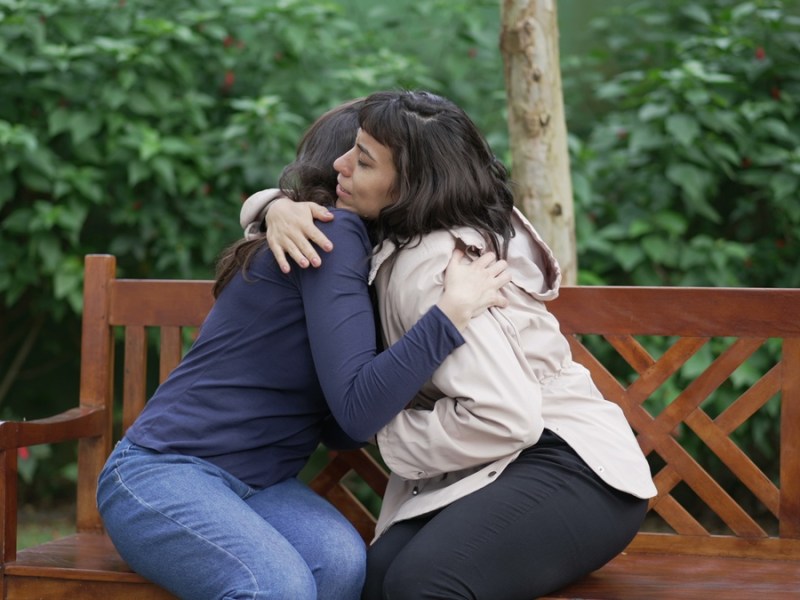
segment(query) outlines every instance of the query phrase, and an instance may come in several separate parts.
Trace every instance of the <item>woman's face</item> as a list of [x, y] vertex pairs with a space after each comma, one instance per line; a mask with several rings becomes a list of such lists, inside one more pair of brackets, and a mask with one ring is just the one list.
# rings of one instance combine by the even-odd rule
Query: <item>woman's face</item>
[[336, 191], [338, 198], [336, 206], [356, 213], [365, 219], [376, 219], [381, 210], [395, 202], [391, 194], [396, 178], [396, 173], [391, 150], [359, 128], [354, 147], [334, 161], [334, 168], [339, 173]]

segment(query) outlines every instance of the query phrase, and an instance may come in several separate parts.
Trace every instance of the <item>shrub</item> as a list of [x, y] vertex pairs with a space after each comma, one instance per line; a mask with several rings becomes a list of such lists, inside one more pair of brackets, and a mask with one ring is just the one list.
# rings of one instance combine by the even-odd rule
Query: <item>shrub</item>
[[800, 203], [797, 199], [800, 180], [800, 66], [795, 59], [800, 48], [800, 19], [796, 14], [797, 2], [766, 0], [747, 2], [719, 0], [703, 3], [645, 0], [621, 7], [595, 24], [595, 35], [607, 44], [588, 61], [575, 61], [565, 66], [570, 124], [580, 258], [583, 282], [644, 285], [719, 285], [781, 287], [800, 286]]

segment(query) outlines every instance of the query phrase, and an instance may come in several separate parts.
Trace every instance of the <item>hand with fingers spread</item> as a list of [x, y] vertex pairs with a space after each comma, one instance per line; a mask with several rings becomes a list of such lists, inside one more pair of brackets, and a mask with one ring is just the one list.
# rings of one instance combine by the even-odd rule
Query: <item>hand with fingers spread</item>
[[310, 266], [319, 267], [322, 261], [314, 245], [327, 252], [333, 250], [333, 244], [314, 224], [314, 220], [327, 221], [333, 220], [334, 216], [328, 209], [314, 202], [294, 202], [290, 199], [281, 197], [271, 202], [265, 218], [267, 227], [266, 239], [282, 272], [286, 273], [290, 271], [287, 253], [301, 269]]
[[497, 260], [494, 253], [488, 252], [474, 260], [469, 260], [461, 249], [455, 249], [445, 272], [444, 292], [437, 304], [459, 330], [463, 332], [471, 319], [493, 306], [503, 307], [507, 305], [507, 300], [503, 295], [501, 290], [504, 285], [511, 281], [511, 274], [507, 271], [508, 263], [504, 260]]

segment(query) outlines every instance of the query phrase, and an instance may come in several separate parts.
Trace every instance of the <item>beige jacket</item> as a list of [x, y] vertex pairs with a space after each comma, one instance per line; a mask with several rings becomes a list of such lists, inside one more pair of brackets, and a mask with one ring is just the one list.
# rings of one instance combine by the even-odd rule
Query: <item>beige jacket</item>
[[[547, 311], [544, 302], [557, 297], [561, 274], [554, 256], [521, 212], [514, 210], [515, 235], [510, 242], [508, 261], [513, 281], [503, 289], [510, 303], [505, 309], [494, 308], [472, 320], [464, 334], [466, 342], [449, 356], [419, 393], [414, 402], [376, 435], [382, 456], [392, 472], [375, 533], [380, 536], [392, 523], [417, 516], [444, 506], [492, 482], [523, 449], [536, 443], [545, 427], [560, 435], [609, 485], [644, 499], [656, 494], [649, 467], [619, 406], [603, 398], [585, 368], [574, 362], [556, 319]], [[441, 296], [444, 272], [456, 243], [464, 244], [472, 255], [484, 253], [486, 243], [477, 231], [470, 228], [437, 231], [423, 237], [420, 244], [397, 253], [388, 241], [373, 260], [371, 277], [376, 283], [384, 335], [388, 344], [397, 341]]]

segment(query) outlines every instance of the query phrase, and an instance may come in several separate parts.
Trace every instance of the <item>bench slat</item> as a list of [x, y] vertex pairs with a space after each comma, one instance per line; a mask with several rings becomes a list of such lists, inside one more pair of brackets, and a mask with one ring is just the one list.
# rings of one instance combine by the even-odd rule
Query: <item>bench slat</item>
[[127, 430], [142, 410], [146, 402], [147, 360], [147, 340], [144, 326], [134, 325], [125, 327], [125, 348], [124, 365], [125, 373], [123, 387], [123, 431]]
[[[781, 408], [780, 453], [781, 500], [780, 511], [780, 536], [790, 538], [800, 538], [800, 339], [786, 339], [783, 350], [790, 363], [785, 363], [782, 375], [784, 382], [784, 397]], [[794, 319], [800, 320], [798, 313], [794, 313]]]

